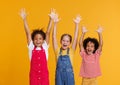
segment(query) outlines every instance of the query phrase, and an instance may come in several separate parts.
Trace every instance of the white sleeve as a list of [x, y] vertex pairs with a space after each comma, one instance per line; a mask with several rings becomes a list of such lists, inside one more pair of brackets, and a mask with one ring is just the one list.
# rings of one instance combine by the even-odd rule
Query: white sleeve
[[48, 61], [48, 50], [49, 46], [46, 42], [45, 40], [43, 44], [43, 46], [42, 44], [44, 51], [45, 49], [46, 58]]
[[31, 40], [28, 46], [29, 59], [31, 60], [32, 56], [32, 50], [34, 49], [34, 45], [32, 40]]

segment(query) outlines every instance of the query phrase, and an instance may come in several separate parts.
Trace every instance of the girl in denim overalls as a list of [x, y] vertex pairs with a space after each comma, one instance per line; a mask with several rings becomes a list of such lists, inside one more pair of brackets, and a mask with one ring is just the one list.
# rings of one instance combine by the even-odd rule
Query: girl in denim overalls
[[73, 85], [75, 84], [74, 77], [73, 69], [72, 64], [73, 64], [72, 59], [73, 61], [72, 57], [73, 59], [74, 52], [76, 48], [77, 41], [78, 35], [78, 26], [81, 19], [78, 15], [76, 18], [75, 20], [74, 18], [74, 20], [76, 27], [74, 37], [73, 43], [71, 49], [70, 47], [71, 41], [72, 43], [72, 39], [71, 35], [67, 34], [63, 34], [61, 37], [60, 44], [61, 42], [61, 47], [58, 47], [57, 41], [56, 38], [56, 30], [57, 22], [59, 21], [57, 13], [56, 16], [54, 18], [54, 25], [53, 36], [53, 40], [52, 38], [53, 42], [53, 46], [57, 59], [56, 73], [55, 84], [56, 85]]
[[48, 55], [48, 48], [50, 33], [52, 22], [52, 20], [54, 16], [54, 12], [52, 9], [51, 11], [50, 15], [49, 13], [50, 19], [49, 24], [47, 30], [45, 34], [42, 30], [37, 29], [32, 32], [32, 34], [31, 34], [27, 23], [26, 16], [27, 16], [24, 9], [22, 9], [20, 14], [23, 20], [24, 24], [24, 28], [26, 33], [28, 46], [29, 50], [30, 62], [30, 85], [49, 85], [49, 74], [47, 65]]

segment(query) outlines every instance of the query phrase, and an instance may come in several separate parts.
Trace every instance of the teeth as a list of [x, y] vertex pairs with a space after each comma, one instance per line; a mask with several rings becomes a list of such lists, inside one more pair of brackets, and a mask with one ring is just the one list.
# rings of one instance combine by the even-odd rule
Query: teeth
[[88, 52], [91, 52], [91, 50], [88, 50]]

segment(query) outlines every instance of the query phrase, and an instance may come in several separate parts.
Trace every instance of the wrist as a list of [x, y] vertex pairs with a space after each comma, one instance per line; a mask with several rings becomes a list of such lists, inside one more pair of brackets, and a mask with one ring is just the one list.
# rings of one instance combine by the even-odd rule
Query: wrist
[[98, 34], [102, 34], [102, 32], [97, 32]]
[[80, 25], [78, 24], [80, 23], [75, 23], [76, 26]]
[[54, 25], [57, 25], [58, 22], [54, 21]]
[[54, 22], [55, 27], [57, 24], [57, 22]]
[[83, 36], [86, 32], [82, 32]]
[[24, 16], [23, 21], [26, 21], [26, 17], [25, 18]]

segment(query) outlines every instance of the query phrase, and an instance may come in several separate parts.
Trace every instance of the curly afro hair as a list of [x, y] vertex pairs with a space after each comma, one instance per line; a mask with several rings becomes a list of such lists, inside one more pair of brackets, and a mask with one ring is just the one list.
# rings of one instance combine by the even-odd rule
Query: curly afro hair
[[37, 29], [33, 30], [33, 31], [31, 35], [33, 41], [36, 34], [38, 34], [42, 35], [43, 39], [45, 40], [46, 39], [46, 35], [44, 31], [40, 29]]
[[92, 42], [94, 44], [95, 48], [96, 49], [92, 52], [95, 53], [95, 52], [98, 48], [99, 44], [98, 40], [95, 38], [91, 38], [89, 37], [87, 38], [83, 41], [83, 46], [85, 50], [87, 46], [88, 41], [89, 42]]

